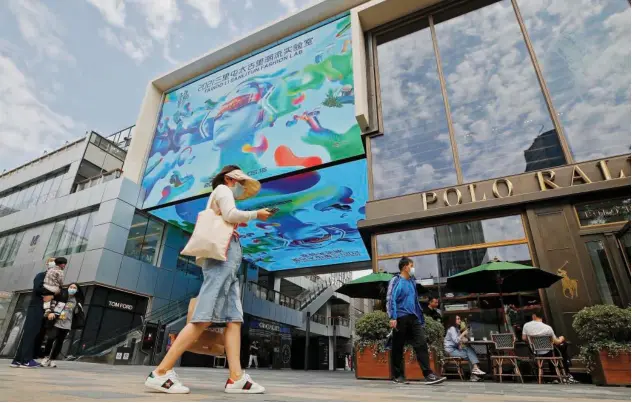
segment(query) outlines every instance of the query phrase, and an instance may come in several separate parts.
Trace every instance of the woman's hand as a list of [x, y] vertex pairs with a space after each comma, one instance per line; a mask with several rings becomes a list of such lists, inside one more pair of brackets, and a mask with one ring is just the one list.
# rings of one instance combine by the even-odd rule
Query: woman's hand
[[261, 209], [257, 211], [257, 219], [263, 221], [267, 221], [272, 214], [268, 209]]
[[49, 321], [50, 320], [54, 320], [55, 318], [55, 314], [53, 313], [49, 313], [47, 317]]

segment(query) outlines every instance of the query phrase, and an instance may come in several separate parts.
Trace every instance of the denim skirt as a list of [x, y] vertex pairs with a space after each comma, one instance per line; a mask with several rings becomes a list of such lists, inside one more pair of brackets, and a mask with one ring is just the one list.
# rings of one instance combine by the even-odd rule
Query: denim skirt
[[233, 237], [230, 242], [227, 254], [227, 262], [211, 259], [205, 259], [202, 268], [204, 278], [197, 299], [197, 303], [191, 321], [195, 323], [204, 322], [221, 323], [234, 322], [243, 322], [243, 312], [240, 293], [240, 285], [238, 274], [242, 259], [242, 250], [238, 239]]

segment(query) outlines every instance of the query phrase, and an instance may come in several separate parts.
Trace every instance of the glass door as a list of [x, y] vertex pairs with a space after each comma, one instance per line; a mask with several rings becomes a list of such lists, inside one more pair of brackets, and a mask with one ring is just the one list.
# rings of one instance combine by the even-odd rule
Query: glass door
[[630, 223], [629, 221], [617, 235], [617, 242], [627, 268], [628, 281], [630, 278], [630, 269], [631, 255], [630, 257], [631, 249], [631, 238]]
[[622, 261], [614, 254], [610, 239], [603, 235], [594, 235], [582, 237], [588, 252], [594, 270], [597, 283], [596, 285], [603, 304], [614, 304], [621, 307], [625, 307], [629, 302], [629, 278], [627, 282], [628, 287], [625, 287], [625, 282], [621, 276], [621, 265]]

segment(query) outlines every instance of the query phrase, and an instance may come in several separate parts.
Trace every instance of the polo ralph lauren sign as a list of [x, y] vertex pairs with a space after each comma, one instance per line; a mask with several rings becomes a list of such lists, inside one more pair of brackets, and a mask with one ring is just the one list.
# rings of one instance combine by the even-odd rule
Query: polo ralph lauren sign
[[570, 187], [582, 186], [598, 182], [609, 181], [616, 179], [630, 178], [630, 156], [622, 156], [602, 160], [570, 165], [498, 179], [425, 192], [421, 194], [422, 207], [423, 211], [444, 207], [452, 207], [468, 203], [475, 203], [495, 199], [503, 199], [531, 193], [543, 192]]

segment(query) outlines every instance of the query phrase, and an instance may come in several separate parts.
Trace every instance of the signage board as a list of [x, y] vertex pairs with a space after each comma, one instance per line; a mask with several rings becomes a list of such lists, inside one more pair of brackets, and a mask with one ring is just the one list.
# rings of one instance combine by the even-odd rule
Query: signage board
[[355, 119], [350, 20], [350, 16], [346, 15], [259, 52], [220, 70], [212, 72], [164, 95], [142, 182], [145, 197], [143, 207], [148, 208], [209, 193], [213, 176], [225, 165], [234, 164], [253, 177], [259, 179], [269, 178], [364, 154], [360, 129]]
[[[244, 258], [248, 261], [269, 271], [273, 271], [365, 261], [370, 259], [357, 228], [357, 222], [365, 217], [365, 205], [368, 197], [366, 160], [362, 159], [263, 183], [260, 193], [251, 199], [238, 202], [237, 207], [243, 210], [253, 210], [272, 207], [279, 208], [278, 212], [266, 222], [255, 220], [238, 227]], [[192, 233], [198, 213], [205, 208], [208, 198], [204, 198], [150, 211], [155, 216]]]

